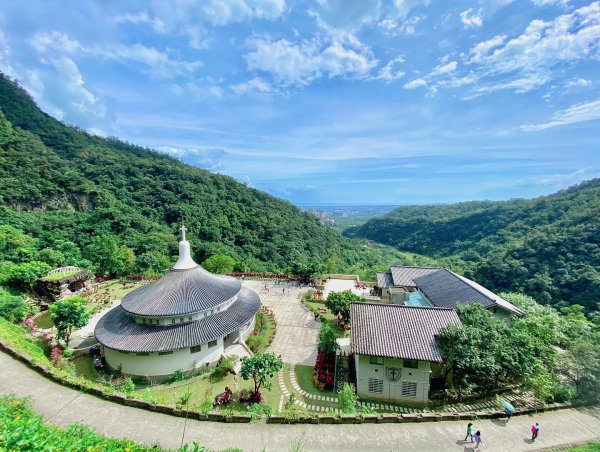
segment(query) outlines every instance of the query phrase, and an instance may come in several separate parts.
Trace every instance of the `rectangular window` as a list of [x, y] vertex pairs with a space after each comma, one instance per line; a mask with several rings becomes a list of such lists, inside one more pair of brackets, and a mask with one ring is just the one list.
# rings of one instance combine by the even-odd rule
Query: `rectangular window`
[[404, 361], [403, 359], [403, 367], [407, 368], [418, 369], [418, 360], [409, 360], [405, 359]]
[[173, 351], [161, 351], [163, 352], [158, 352], [158, 355], [166, 355], [173, 354]]
[[171, 319], [171, 324], [175, 324], [175, 319]]
[[184, 318], [182, 316], [180, 319], [180, 323], [183, 323], [184, 322]]
[[381, 379], [369, 378], [368, 383], [368, 392], [373, 393], [382, 393], [383, 391], [383, 380]]
[[202, 346], [200, 345], [195, 346], [191, 347], [190, 352], [193, 353], [197, 353], [201, 351], [202, 350]]
[[385, 364], [384, 363], [384, 358], [382, 357], [374, 356], [370, 356], [370, 364], [381, 365]]
[[210, 347], [214, 347], [217, 346], [217, 340], [213, 340], [215, 341], [210, 341], [208, 344], [209, 349]]
[[407, 397], [414, 398], [416, 397], [417, 389], [417, 383], [415, 382], [403, 382], [402, 384], [402, 388], [401, 393], [403, 397]]
[[149, 352], [137, 352], [136, 355], [139, 356], [149, 356]]
[[192, 321], [192, 316], [189, 316], [188, 319], [190, 321]]

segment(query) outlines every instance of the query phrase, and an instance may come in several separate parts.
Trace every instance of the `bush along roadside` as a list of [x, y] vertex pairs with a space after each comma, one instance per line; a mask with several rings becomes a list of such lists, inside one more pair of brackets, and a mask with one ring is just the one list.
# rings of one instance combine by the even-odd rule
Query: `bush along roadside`
[[[29, 400], [16, 398], [10, 395], [0, 397], [0, 450], [48, 450], [71, 451], [77, 450], [96, 451], [122, 451], [139, 452], [164, 450], [158, 444], [148, 447], [126, 439], [115, 439], [97, 433], [93, 428], [80, 424], [72, 424], [62, 428], [45, 422], [42, 416], [34, 411]], [[191, 447], [187, 445], [178, 450], [182, 452], [207, 452], [207, 449], [194, 442]]]

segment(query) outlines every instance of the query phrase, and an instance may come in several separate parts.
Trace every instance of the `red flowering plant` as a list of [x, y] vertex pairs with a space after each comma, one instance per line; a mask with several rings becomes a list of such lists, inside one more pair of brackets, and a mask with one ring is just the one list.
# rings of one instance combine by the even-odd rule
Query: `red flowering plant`
[[62, 349], [59, 345], [55, 345], [52, 347], [51, 354], [51, 360], [52, 364], [56, 366], [59, 360], [63, 353]]
[[37, 328], [37, 326], [35, 322], [32, 318], [26, 318], [22, 323], [22, 325], [26, 327], [31, 331], [35, 331]]

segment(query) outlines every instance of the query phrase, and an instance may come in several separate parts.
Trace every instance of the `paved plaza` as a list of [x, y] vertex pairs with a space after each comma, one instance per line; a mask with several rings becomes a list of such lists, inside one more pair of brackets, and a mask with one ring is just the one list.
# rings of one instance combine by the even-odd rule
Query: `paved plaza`
[[300, 298], [307, 289], [298, 288], [291, 284], [275, 284], [271, 282], [257, 281], [244, 281], [243, 285], [250, 288], [259, 294], [262, 304], [274, 312], [277, 324], [276, 335], [268, 351], [280, 355], [285, 363], [294, 364], [315, 365], [317, 349], [317, 339], [320, 327], [320, 323], [314, 320], [314, 316], [301, 302]]
[[355, 288], [356, 281], [353, 279], [329, 279], [325, 281], [323, 296], [325, 300], [330, 292], [337, 292], [349, 290], [355, 294], [362, 297], [370, 295], [370, 288]]
[[[178, 448], [182, 442], [189, 443], [196, 440], [213, 451], [235, 446], [245, 452], [260, 451], [289, 451], [294, 444], [303, 443], [306, 451], [397, 451], [409, 449], [413, 451], [473, 451], [473, 444], [464, 442], [465, 421], [404, 424], [320, 425], [301, 424], [297, 425], [253, 424], [226, 424], [180, 418], [115, 404], [63, 386], [48, 380], [6, 354], [0, 351], [0, 393], [32, 398], [35, 409], [51, 422], [60, 425], [80, 422], [93, 427], [101, 433], [114, 437], [131, 439], [148, 444], [158, 443], [167, 448]], [[531, 451], [600, 438], [600, 408], [583, 408], [543, 413], [536, 417], [516, 416], [507, 423], [503, 420], [488, 420], [474, 421], [476, 429], [481, 429], [484, 443], [481, 451]], [[537, 420], [543, 429], [536, 443], [531, 444], [529, 438], [529, 426]]]

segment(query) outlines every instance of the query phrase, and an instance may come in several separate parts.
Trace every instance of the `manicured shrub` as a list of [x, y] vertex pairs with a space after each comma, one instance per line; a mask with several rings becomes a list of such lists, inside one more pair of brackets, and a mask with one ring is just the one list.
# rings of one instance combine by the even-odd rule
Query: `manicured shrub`
[[345, 382], [342, 389], [338, 394], [338, 402], [340, 410], [344, 413], [348, 414], [357, 412], [356, 411], [357, 395], [354, 386]]
[[29, 304], [19, 295], [14, 295], [0, 287], [0, 316], [12, 322], [23, 322], [29, 310]]
[[251, 334], [246, 340], [246, 344], [250, 349], [254, 353], [258, 353], [262, 349], [266, 348], [269, 344], [268, 343], [268, 338], [264, 336], [260, 335], [252, 336]]

